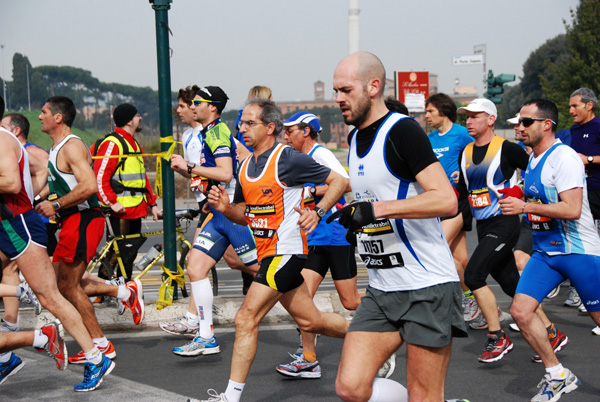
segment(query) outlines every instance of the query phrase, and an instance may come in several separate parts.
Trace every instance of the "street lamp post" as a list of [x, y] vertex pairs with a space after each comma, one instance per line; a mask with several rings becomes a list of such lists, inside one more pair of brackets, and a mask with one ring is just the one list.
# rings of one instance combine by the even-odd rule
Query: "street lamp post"
[[0, 44], [0, 50], [2, 54], [1, 56], [2, 62], [2, 69], [3, 89], [3, 98], [5, 102], [7, 102], [6, 95], [6, 80], [4, 68], [4, 53], [3, 48], [4, 50], [4, 44]]

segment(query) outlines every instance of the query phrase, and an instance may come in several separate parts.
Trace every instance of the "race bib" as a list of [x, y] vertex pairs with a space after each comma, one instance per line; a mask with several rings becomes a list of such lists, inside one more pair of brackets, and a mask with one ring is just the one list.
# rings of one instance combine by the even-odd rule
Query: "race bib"
[[489, 191], [486, 187], [486, 189], [476, 190], [472, 191], [469, 195], [469, 200], [472, 208], [482, 208], [491, 205], [491, 201]]
[[209, 185], [208, 179], [198, 176], [193, 176], [190, 180], [190, 189], [195, 192], [205, 193], [208, 192], [208, 183]]
[[404, 266], [404, 263], [401, 252], [401, 248], [395, 235], [390, 221], [386, 219], [374, 223], [364, 227], [361, 231], [357, 232], [357, 250], [367, 268], [375, 269], [378, 268], [391, 268]]
[[[529, 213], [527, 213], [527, 217], [530, 223], [532, 230], [537, 231], [550, 231], [554, 229], [553, 223], [551, 218], [546, 217]], [[527, 203], [538, 204], [542, 204], [541, 200], [537, 199], [528, 199]]]

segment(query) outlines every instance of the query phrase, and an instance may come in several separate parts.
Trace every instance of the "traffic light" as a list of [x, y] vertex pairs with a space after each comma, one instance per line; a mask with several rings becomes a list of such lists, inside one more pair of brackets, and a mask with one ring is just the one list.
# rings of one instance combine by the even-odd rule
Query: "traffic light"
[[487, 84], [488, 88], [486, 94], [485, 92], [485, 97], [491, 101], [496, 104], [500, 104], [502, 101], [502, 95], [501, 95], [504, 91], [503, 84], [510, 82], [515, 81], [516, 77], [514, 74], [499, 74], [495, 78], [491, 69], [488, 73]]

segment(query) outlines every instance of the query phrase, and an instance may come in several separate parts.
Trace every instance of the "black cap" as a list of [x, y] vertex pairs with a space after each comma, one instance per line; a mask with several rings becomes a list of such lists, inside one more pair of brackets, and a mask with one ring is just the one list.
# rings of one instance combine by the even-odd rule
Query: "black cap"
[[122, 127], [129, 123], [138, 113], [138, 111], [133, 105], [126, 103], [118, 105], [113, 112], [113, 117], [116, 127]]
[[204, 100], [210, 100], [214, 106], [218, 109], [219, 113], [223, 111], [227, 103], [228, 97], [225, 93], [220, 87], [216, 86], [209, 86], [201, 88], [197, 91], [197, 95], [201, 96]]

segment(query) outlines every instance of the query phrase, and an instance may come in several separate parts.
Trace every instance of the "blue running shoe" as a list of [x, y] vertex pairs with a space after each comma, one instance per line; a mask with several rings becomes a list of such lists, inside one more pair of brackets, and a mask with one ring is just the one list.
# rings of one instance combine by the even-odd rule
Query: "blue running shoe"
[[7, 362], [0, 364], [0, 385], [5, 381], [12, 375], [19, 371], [24, 365], [23, 361], [17, 356], [12, 352], [10, 358]]
[[214, 336], [209, 339], [202, 338], [198, 334], [194, 339], [181, 347], [174, 348], [173, 353], [180, 356], [186, 356], [186, 357], [202, 355], [207, 355], [220, 353], [220, 347], [216, 339]]
[[116, 364], [102, 353], [102, 360], [100, 364], [96, 365], [89, 363], [85, 363], [84, 374], [84, 381], [74, 386], [74, 390], [77, 392], [85, 392], [94, 390], [102, 383], [103, 377], [111, 373]]

